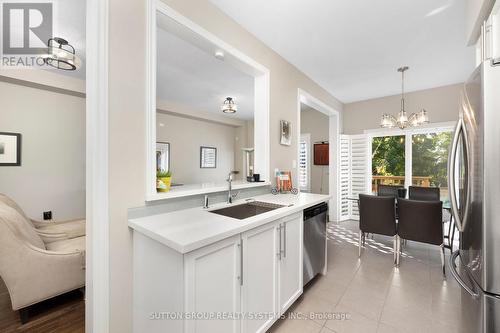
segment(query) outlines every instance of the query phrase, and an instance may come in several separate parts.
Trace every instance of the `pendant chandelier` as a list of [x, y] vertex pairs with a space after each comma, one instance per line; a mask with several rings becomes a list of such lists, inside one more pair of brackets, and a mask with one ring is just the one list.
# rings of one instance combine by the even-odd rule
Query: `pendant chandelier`
[[222, 106], [221, 107], [222, 112], [232, 114], [237, 112], [237, 105], [231, 97], [227, 97], [224, 101]]
[[383, 128], [390, 128], [399, 127], [400, 129], [404, 129], [408, 127], [416, 127], [425, 124], [429, 123], [429, 118], [426, 110], [422, 109], [419, 113], [413, 113], [408, 117], [405, 107], [404, 79], [404, 73], [409, 69], [408, 65], [403, 67], [399, 67], [397, 71], [401, 73], [402, 77], [401, 109], [396, 118], [392, 115], [388, 114], [383, 114], [381, 120], [380, 126]]

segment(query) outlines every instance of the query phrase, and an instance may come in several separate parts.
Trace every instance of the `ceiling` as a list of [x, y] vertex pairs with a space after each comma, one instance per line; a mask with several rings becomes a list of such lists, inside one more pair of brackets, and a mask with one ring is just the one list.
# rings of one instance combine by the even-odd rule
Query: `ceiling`
[[53, 26], [53, 36], [66, 39], [75, 49], [76, 54], [81, 60], [82, 64], [80, 68], [74, 71], [68, 71], [60, 70], [47, 66], [43, 68], [57, 73], [74, 77], [81, 79], [85, 79], [86, 68], [85, 63], [85, 49], [86, 33], [85, 29], [86, 13], [86, 0], [52, 0], [54, 13]]
[[400, 74], [395, 70], [402, 65], [408, 65], [411, 69], [406, 74], [406, 85], [408, 92], [461, 82], [465, 80], [474, 68], [474, 49], [466, 46], [464, 26], [465, 17], [464, 0], [322, 0], [210, 0], [217, 6], [254, 35], [344, 103], [397, 94], [400, 92]]
[[[194, 36], [192, 32], [185, 30], [179, 33], [178, 28], [173, 28], [174, 32], [158, 28], [157, 33], [158, 49], [157, 72], [157, 98], [177, 103], [196, 111], [213, 113], [237, 119], [249, 120], [254, 118], [254, 77], [244, 73], [231, 65], [227, 60], [220, 60], [215, 57], [214, 52], [210, 53], [197, 45], [199, 36]], [[234, 114], [225, 114], [219, 109], [226, 97], [232, 97], [238, 106], [238, 111]], [[171, 27], [173, 23], [169, 22], [165, 24]], [[165, 23], [159, 18], [160, 24]]]

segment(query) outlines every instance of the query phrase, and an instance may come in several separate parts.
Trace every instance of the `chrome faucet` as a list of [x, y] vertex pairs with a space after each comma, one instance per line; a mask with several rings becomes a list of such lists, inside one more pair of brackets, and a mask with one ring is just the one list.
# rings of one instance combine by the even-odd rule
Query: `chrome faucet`
[[230, 204], [232, 203], [234, 198], [238, 195], [238, 193], [234, 194], [232, 194], [232, 183], [233, 177], [232, 179], [233, 174], [237, 174], [239, 172], [237, 171], [231, 171], [228, 176], [228, 179], [226, 180], [228, 183], [228, 192], [227, 203]]

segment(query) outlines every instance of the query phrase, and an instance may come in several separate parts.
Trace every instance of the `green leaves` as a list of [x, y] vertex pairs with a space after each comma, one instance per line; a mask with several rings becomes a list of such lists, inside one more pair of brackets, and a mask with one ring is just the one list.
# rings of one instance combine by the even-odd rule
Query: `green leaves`
[[386, 136], [384, 137], [374, 137], [372, 143], [372, 175], [393, 176], [405, 176], [405, 136]]
[[[416, 134], [412, 135], [412, 177], [430, 177], [430, 186], [437, 187], [447, 187], [447, 170], [448, 154], [452, 136], [451, 132]], [[372, 143], [372, 175], [381, 176], [405, 176], [405, 136], [386, 136], [384, 137], [374, 137]]]
[[161, 170], [157, 170], [156, 177], [158, 178], [171, 177], [171, 172], [169, 171]]

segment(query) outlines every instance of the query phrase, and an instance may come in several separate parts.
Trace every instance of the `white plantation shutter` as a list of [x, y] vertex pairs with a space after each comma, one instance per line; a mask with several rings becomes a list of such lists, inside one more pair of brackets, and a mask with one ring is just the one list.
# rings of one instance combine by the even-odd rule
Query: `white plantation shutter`
[[[363, 194], [367, 193], [368, 185], [368, 168], [369, 162], [368, 140], [366, 135], [352, 135], [350, 139], [350, 187], [350, 195], [356, 198], [358, 194]], [[350, 211], [351, 219], [359, 219], [359, 212], [357, 203], [355, 201], [351, 201], [351, 207]]]
[[368, 140], [366, 135], [342, 135], [340, 145], [340, 181], [339, 196], [340, 220], [353, 219], [358, 219], [359, 215], [358, 206], [356, 201], [348, 200], [348, 198], [354, 198], [359, 194], [368, 192], [368, 171], [369, 159]]
[[348, 199], [350, 192], [350, 139], [348, 135], [341, 135], [340, 142], [340, 157], [339, 162], [340, 166], [339, 171], [340, 175], [339, 188], [339, 201], [338, 205], [340, 212], [340, 220], [346, 220], [350, 218], [350, 203]]
[[311, 164], [310, 157], [310, 134], [302, 134], [300, 138], [299, 145], [299, 157], [298, 166], [299, 186], [300, 190], [305, 191], [310, 191], [310, 162]]

